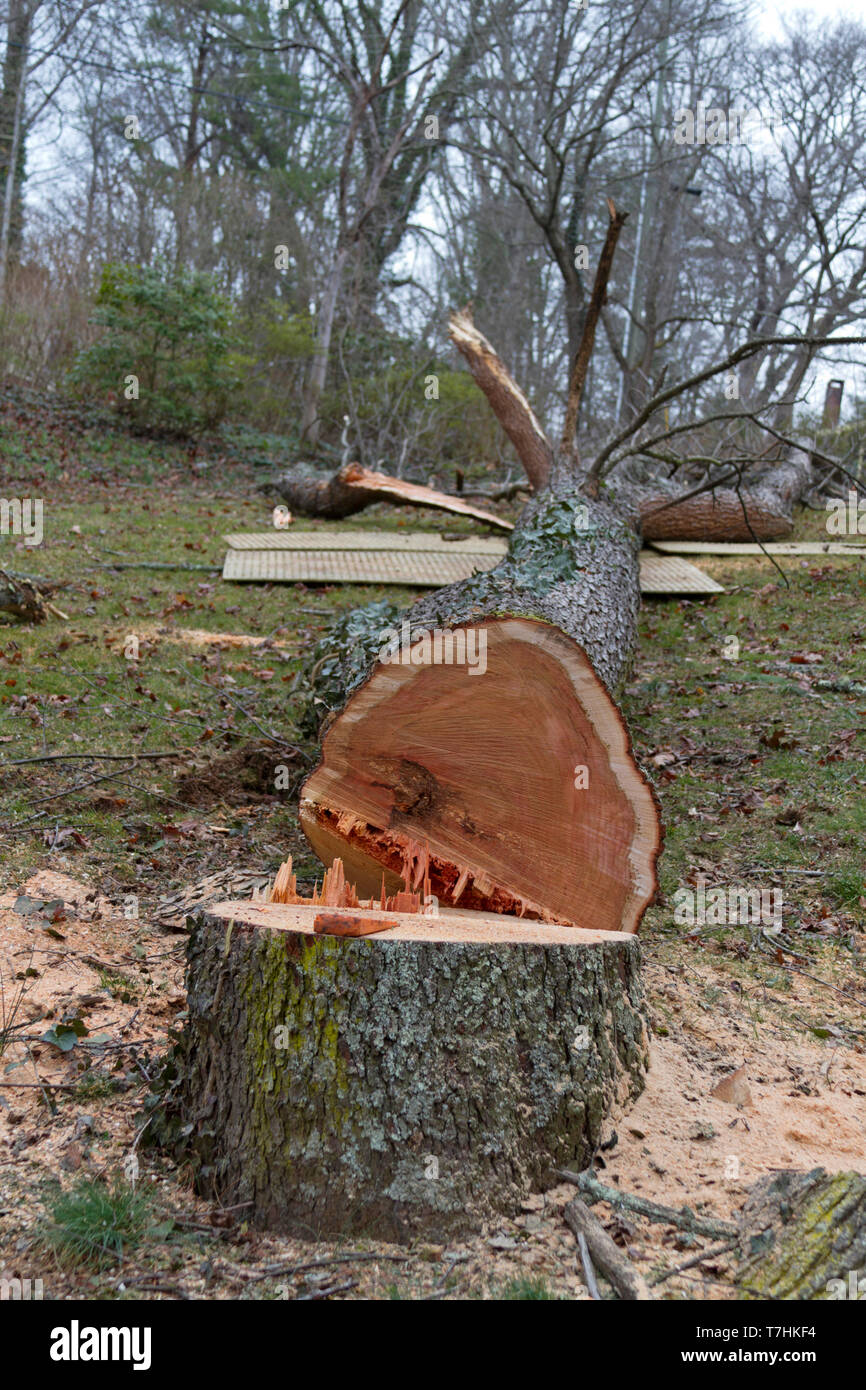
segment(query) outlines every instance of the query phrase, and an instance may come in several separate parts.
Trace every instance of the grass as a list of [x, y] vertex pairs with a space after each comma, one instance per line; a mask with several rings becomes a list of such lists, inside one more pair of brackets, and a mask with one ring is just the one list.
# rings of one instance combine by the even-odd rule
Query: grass
[[532, 1301], [547, 1300], [560, 1301], [561, 1296], [555, 1293], [544, 1278], [534, 1278], [525, 1276], [510, 1280], [500, 1287], [494, 1296], [500, 1301]]
[[[82, 425], [62, 412], [35, 419], [9, 407], [0, 411], [5, 494], [45, 497], [45, 540], [34, 552], [14, 538], [0, 538], [0, 564], [62, 583], [53, 601], [69, 616], [31, 629], [0, 619], [0, 826], [5, 831], [0, 886], [17, 889], [34, 869], [49, 863], [93, 884], [122, 906], [133, 896], [143, 919], [157, 897], [231, 864], [269, 874], [292, 852], [302, 883], [311, 883], [318, 869], [297, 826], [296, 789], [309, 763], [286, 748], [298, 740], [296, 685], [306, 655], [341, 613], [376, 599], [410, 603], [413, 592], [383, 586], [228, 585], [219, 578], [227, 531], [268, 528], [272, 507], [256, 487], [284, 461], [276, 440], [233, 430], [190, 451], [176, 444], [138, 439], [102, 422]], [[648, 912], [641, 934], [650, 949], [682, 951], [683, 929], [673, 921], [672, 895], [700, 873], [713, 885], [782, 890], [785, 940], [837, 985], [863, 995], [863, 845], [866, 838], [866, 697], [844, 688], [865, 681], [866, 568], [857, 560], [783, 559], [780, 573], [766, 558], [701, 560], [727, 591], [703, 600], [650, 599], [641, 610], [639, 651], [623, 704], [639, 759], [657, 784], [665, 826], [660, 902]], [[765, 981], [761, 934], [734, 927], [706, 933], [687, 947], [726, 958], [728, 969]], [[470, 522], [379, 506], [341, 524], [351, 528], [475, 530]], [[203, 643], [199, 634], [246, 634], [266, 643], [256, 648]], [[802, 513], [797, 535], [823, 535], [823, 514]], [[126, 763], [84, 757], [90, 753], [130, 754]], [[289, 766], [290, 786], [276, 789], [275, 769]], [[194, 568], [117, 568], [144, 562]], [[139, 660], [127, 660], [128, 638], [137, 638]]]
[[862, 914], [863, 902], [866, 897], [866, 878], [862, 869], [852, 866], [838, 870], [829, 877], [827, 883], [828, 896], [842, 907]]
[[47, 1203], [45, 1218], [39, 1231], [39, 1238], [45, 1247], [52, 1250], [63, 1267], [72, 1268], [85, 1265], [100, 1271], [122, 1262], [124, 1256], [137, 1248], [148, 1234], [156, 1231], [152, 1200], [147, 1189], [132, 1186], [118, 1178], [110, 1185], [86, 1177], [66, 1192], [58, 1191]]

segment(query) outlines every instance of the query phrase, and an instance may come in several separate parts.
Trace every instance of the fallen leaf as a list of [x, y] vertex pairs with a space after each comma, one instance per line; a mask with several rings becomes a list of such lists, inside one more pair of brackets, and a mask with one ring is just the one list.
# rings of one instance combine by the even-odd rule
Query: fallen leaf
[[721, 1080], [713, 1089], [710, 1094], [715, 1098], [738, 1107], [752, 1104], [752, 1099], [747, 1077], [747, 1070], [745, 1065]]

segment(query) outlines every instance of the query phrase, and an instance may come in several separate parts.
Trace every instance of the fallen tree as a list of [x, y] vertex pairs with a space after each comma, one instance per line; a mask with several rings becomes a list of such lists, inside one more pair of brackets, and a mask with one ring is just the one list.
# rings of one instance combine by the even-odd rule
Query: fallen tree
[[444, 903], [614, 930], [634, 930], [655, 892], [661, 829], [652, 791], [632, 757], [628, 732], [616, 701], [632, 661], [639, 604], [638, 535], [633, 523], [605, 500], [576, 501], [570, 482], [553, 483], [525, 509], [505, 559], [494, 569], [431, 594], [415, 604], [399, 634], [374, 625], [366, 649], [374, 660], [365, 672], [363, 659], [347, 669], [343, 708], [334, 713], [333, 677], [321, 765], [302, 788], [300, 813], [303, 830], [324, 863], [339, 854], [356, 884], [377, 888], [383, 870], [398, 876], [410, 841], [430, 845], [433, 892]]
[[528, 1189], [549, 1186], [565, 1158], [586, 1164], [615, 1097], [626, 1102], [640, 1090], [646, 1058], [635, 933], [654, 894], [662, 828], [654, 792], [635, 761], [618, 699], [633, 657], [639, 601], [639, 510], [626, 490], [607, 489], [601, 472], [617, 463], [618, 439], [584, 469], [573, 437], [588, 358], [622, 217], [610, 203], [610, 225], [570, 382], [564, 434], [554, 451], [517, 386], [465, 311], [452, 318], [452, 336], [522, 457], [536, 491], [515, 526], [508, 553], [496, 568], [424, 597], [392, 631], [380, 605], [354, 624], [354, 646], [317, 659], [311, 685], [327, 677], [329, 696], [320, 763], [301, 788], [300, 823], [329, 873], [323, 895], [300, 901], [290, 869], [278, 876], [272, 902], [223, 904], [200, 913], [189, 947], [189, 1020], [165, 1074], [152, 1133], [190, 1161], [199, 1191], [253, 1203], [253, 1220], [314, 1236], [348, 1230], [403, 1236], [417, 1229], [441, 1236], [516, 1207]]

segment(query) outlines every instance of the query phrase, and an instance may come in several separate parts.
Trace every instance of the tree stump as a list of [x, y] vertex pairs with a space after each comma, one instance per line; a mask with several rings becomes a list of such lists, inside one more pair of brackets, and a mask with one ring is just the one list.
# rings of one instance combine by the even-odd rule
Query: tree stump
[[[227, 1205], [251, 1201], [254, 1223], [309, 1238], [354, 1234], [402, 1241], [418, 1234], [441, 1240], [518, 1209], [528, 1193], [554, 1185], [558, 1166], [588, 1163], [601, 1138], [603, 1120], [615, 1103], [626, 1104], [642, 1090], [648, 1050], [637, 938], [456, 909], [429, 916], [375, 909], [375, 934], [362, 937], [325, 934], [315, 921], [333, 916], [310, 904], [225, 903], [198, 914], [191, 934], [188, 969], [189, 1019], [164, 1077], [164, 1092], [152, 1117], [151, 1134], [192, 1166], [198, 1191]], [[363, 920], [371, 909], [344, 907], [338, 918]]]

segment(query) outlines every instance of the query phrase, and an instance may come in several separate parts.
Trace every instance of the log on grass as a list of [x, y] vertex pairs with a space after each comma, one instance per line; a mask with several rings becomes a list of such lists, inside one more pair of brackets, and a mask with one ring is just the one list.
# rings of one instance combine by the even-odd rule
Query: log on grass
[[388, 502], [399, 505], [428, 507], [471, 518], [503, 530], [512, 530], [511, 524], [491, 512], [443, 492], [368, 469], [356, 463], [348, 463], [330, 475], [308, 465], [299, 465], [266, 486], [268, 491], [275, 491], [293, 512], [312, 517], [341, 520], [377, 502]]
[[802, 450], [791, 450], [787, 459], [753, 479], [747, 479], [739, 491], [729, 487], [720, 487], [671, 504], [672, 493], [651, 490], [640, 492], [639, 499], [642, 533], [646, 540], [763, 541], [789, 537], [793, 530], [793, 507], [814, 485], [814, 472], [810, 455]]
[[634, 760], [625, 721], [616, 703], [632, 658], [639, 601], [638, 536], [633, 521], [607, 501], [579, 498], [567, 483], [555, 484], [528, 504], [516, 528], [509, 553], [495, 569], [435, 592], [414, 605], [400, 629], [373, 635], [379, 649], [365, 672], [355, 662], [342, 709], [333, 713], [323, 740], [321, 762], [301, 790], [300, 823], [315, 852], [326, 865], [340, 856], [351, 879], [367, 894], [398, 884], [418, 845], [429, 848], [432, 893], [444, 904], [596, 929], [634, 932], [657, 889], [656, 862], [661, 842], [660, 818], [653, 790]]
[[[387, 911], [391, 926], [360, 937], [315, 932], [320, 905], [235, 902], [199, 912], [189, 941], [188, 1020], [170, 1063], [147, 1133], [192, 1171], [198, 1193], [229, 1206], [248, 1202], [254, 1224], [312, 1239], [349, 1235], [404, 1240], [420, 1234], [441, 1241], [502, 1215], [515, 1215], [529, 1193], [556, 1185], [558, 1166], [589, 1163], [612, 1105], [630, 1102], [643, 1088], [648, 1052], [637, 938], [460, 911], [431, 916]], [[364, 907], [344, 907], [340, 917], [364, 919]]]

